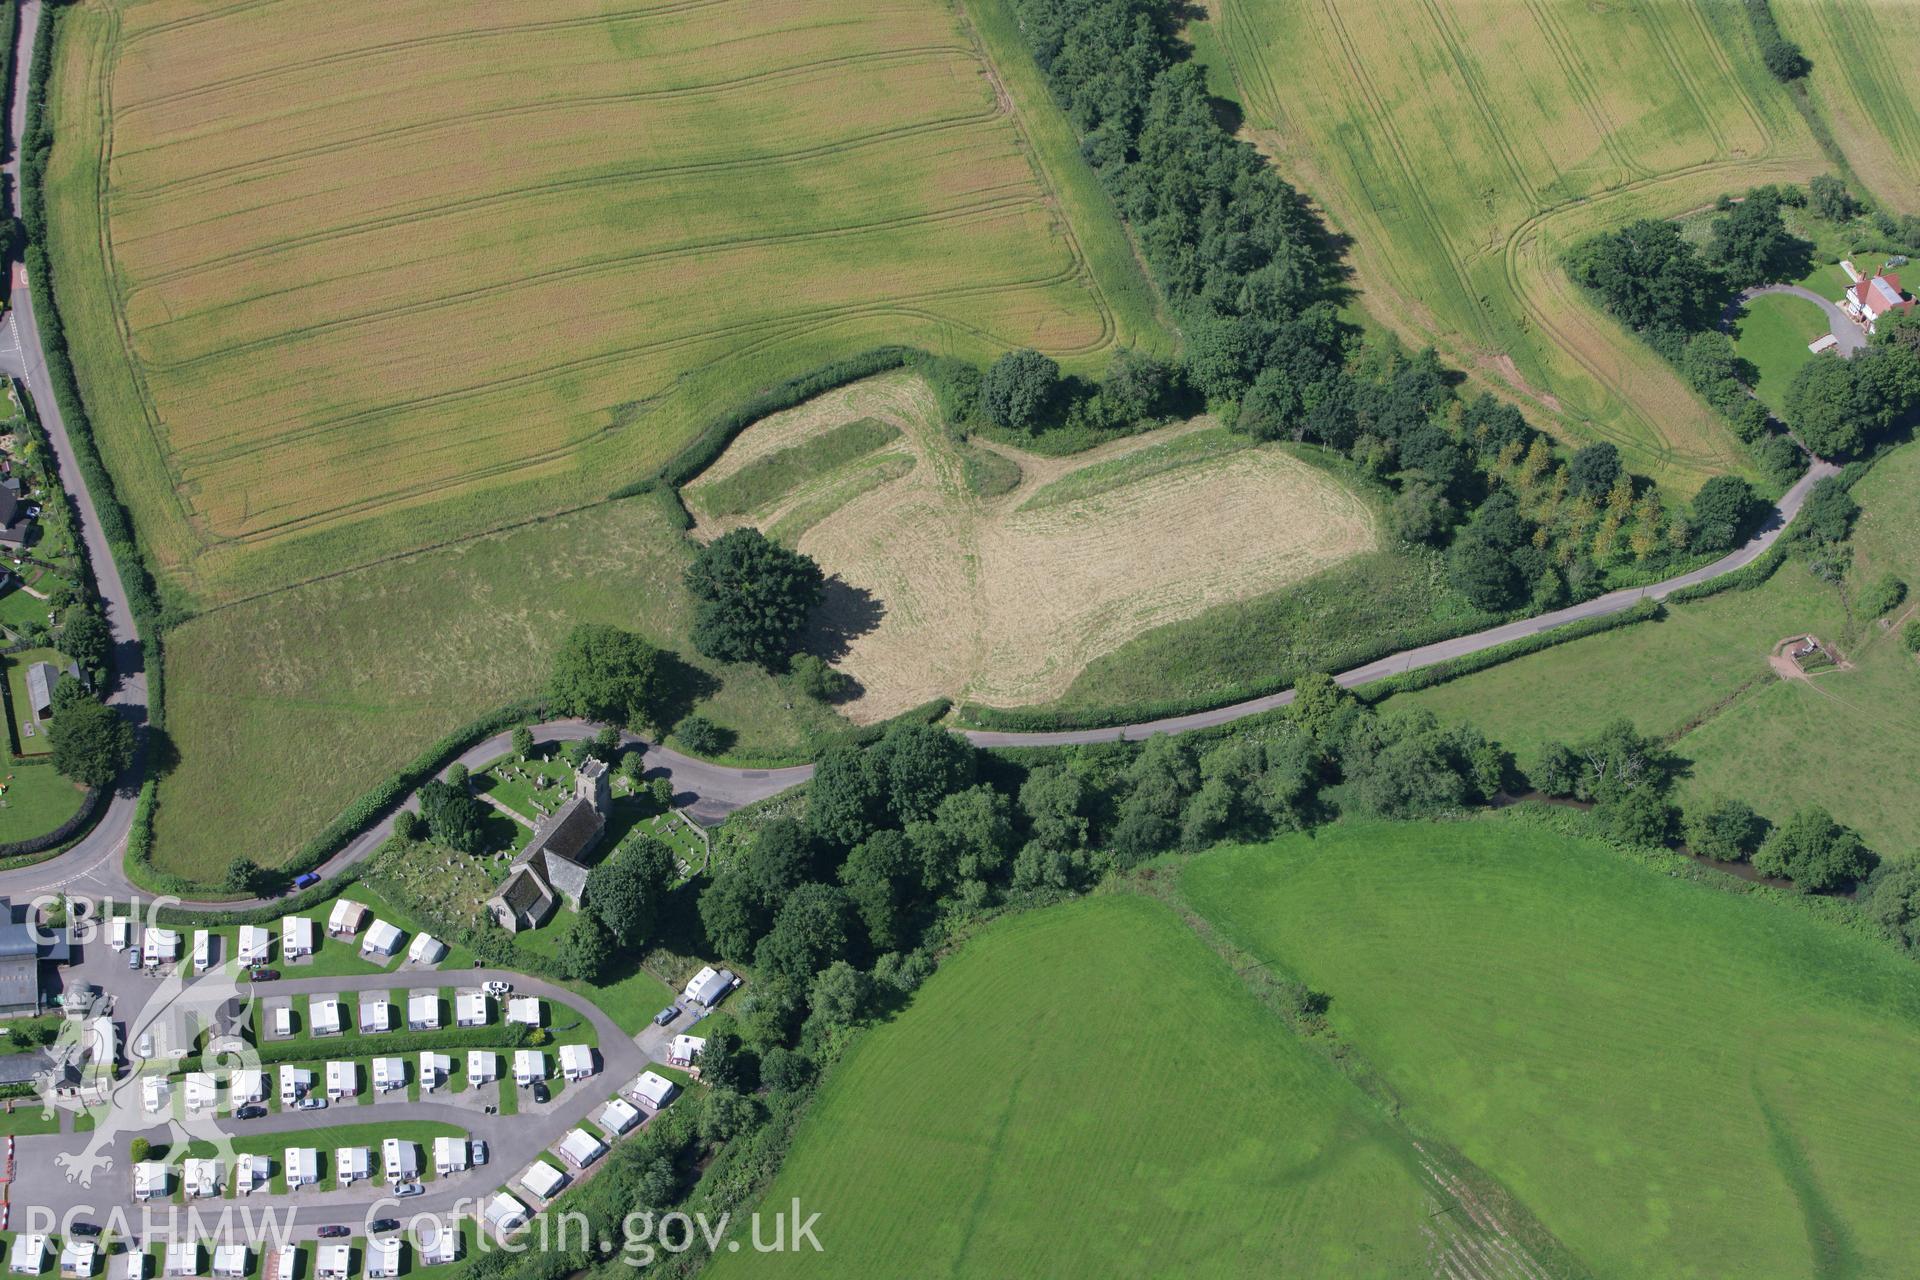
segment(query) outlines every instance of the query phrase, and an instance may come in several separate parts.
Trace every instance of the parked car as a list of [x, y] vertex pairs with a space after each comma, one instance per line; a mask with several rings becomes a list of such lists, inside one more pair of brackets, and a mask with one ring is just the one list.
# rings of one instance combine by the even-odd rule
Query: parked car
[[370, 1221], [367, 1228], [369, 1234], [398, 1230], [401, 1224], [396, 1218], [381, 1218]]
[[308, 872], [297, 877], [293, 883], [293, 889], [298, 890], [303, 890], [319, 883], [321, 878], [317, 872]]
[[150, 1058], [154, 1055], [155, 1041], [153, 1034], [149, 1031], [141, 1034], [136, 1042], [135, 1051], [135, 1056], [144, 1059]]
[[395, 1198], [407, 1198], [424, 1194], [424, 1186], [417, 1182], [409, 1182], [396, 1185], [393, 1189], [392, 1194]]
[[549, 1090], [545, 1083], [537, 1081], [531, 1085], [531, 1095], [534, 1103], [544, 1103], [548, 1101], [550, 1096]]
[[513, 989], [513, 983], [500, 980], [490, 980], [483, 983], [482, 990], [485, 994], [496, 997], [503, 997], [510, 994]]
[[317, 1095], [310, 1095], [300, 1098], [295, 1107], [300, 1110], [312, 1110], [327, 1109], [328, 1101], [325, 1097]]
[[657, 1013], [652, 1020], [655, 1025], [664, 1027], [678, 1017], [682, 1011], [678, 1005], [670, 1005]]
[[130, 971], [138, 971], [141, 967], [141, 953], [137, 950], [128, 950], [128, 961], [127, 966]]
[[335, 1224], [322, 1226], [317, 1229], [317, 1236], [322, 1239], [331, 1238], [343, 1238], [350, 1237], [352, 1233], [348, 1226]]
[[255, 983], [279, 980], [280, 974], [278, 970], [265, 967], [256, 967], [250, 971], [250, 979]]
[[97, 1237], [102, 1233], [99, 1225], [88, 1222], [74, 1222], [71, 1227], [71, 1233], [76, 1236], [91, 1237]]
[[234, 1113], [234, 1118], [240, 1120], [256, 1119], [265, 1117], [268, 1113], [267, 1107], [256, 1104], [250, 1104], [238, 1108]]
[[472, 1140], [470, 1145], [471, 1163], [475, 1166], [482, 1166], [488, 1163], [489, 1153], [487, 1143], [483, 1140]]

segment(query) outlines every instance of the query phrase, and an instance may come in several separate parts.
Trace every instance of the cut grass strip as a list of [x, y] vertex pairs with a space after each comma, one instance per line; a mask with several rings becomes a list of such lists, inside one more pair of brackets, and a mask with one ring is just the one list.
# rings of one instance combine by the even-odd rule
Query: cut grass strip
[[761, 508], [805, 484], [875, 450], [900, 436], [898, 428], [870, 417], [846, 423], [799, 443], [754, 460], [728, 476], [691, 490], [688, 496], [708, 516], [740, 515]]

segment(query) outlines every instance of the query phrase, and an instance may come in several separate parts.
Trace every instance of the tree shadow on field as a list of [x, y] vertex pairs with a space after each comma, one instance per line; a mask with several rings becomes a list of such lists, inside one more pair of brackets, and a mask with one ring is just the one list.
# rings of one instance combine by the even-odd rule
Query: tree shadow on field
[[884, 603], [867, 590], [852, 585], [836, 575], [826, 580], [822, 603], [815, 608], [810, 621], [806, 650], [831, 663], [839, 661], [847, 655], [854, 641], [874, 631], [887, 613]]
[[696, 704], [717, 695], [721, 687], [721, 681], [707, 671], [688, 662], [672, 651], [664, 651], [660, 657], [663, 687], [670, 692], [663, 698], [662, 705], [655, 709], [658, 725], [664, 728], [676, 724], [690, 714]]

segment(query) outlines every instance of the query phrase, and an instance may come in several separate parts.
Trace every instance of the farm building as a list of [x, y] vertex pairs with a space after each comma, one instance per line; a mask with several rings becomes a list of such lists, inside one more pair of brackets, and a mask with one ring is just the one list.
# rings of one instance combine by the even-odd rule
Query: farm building
[[335, 1154], [337, 1180], [343, 1185], [369, 1180], [371, 1176], [371, 1149], [365, 1145], [337, 1148]]
[[310, 956], [315, 950], [315, 922], [308, 917], [289, 915], [282, 919], [282, 959], [289, 960]]
[[340, 899], [335, 902], [328, 919], [328, 932], [335, 936], [346, 937], [354, 935], [363, 927], [369, 912], [365, 905], [346, 899]]
[[1915, 300], [1902, 294], [1898, 275], [1876, 274], [1853, 283], [1838, 303], [1847, 314], [1865, 327], [1869, 333], [1875, 332], [1876, 321], [1890, 312], [1909, 313], [1914, 309]]
[[569, 1182], [568, 1174], [543, 1160], [535, 1160], [520, 1176], [520, 1183], [543, 1200], [550, 1199]]
[[488, 909], [509, 933], [536, 928], [551, 918], [562, 897], [577, 911], [589, 872], [587, 860], [603, 836], [611, 806], [611, 781], [604, 761], [587, 760], [576, 770], [575, 795], [537, 825], [533, 838], [517, 858], [499, 893], [488, 901]]

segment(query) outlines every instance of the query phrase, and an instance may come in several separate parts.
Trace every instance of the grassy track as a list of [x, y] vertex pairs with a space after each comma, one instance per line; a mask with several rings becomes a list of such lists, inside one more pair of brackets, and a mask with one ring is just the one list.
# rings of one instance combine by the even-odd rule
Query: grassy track
[[1753, 364], [1758, 373], [1754, 391], [1776, 414], [1783, 413], [1785, 392], [1799, 368], [1813, 357], [1807, 345], [1830, 331], [1824, 313], [1811, 302], [1787, 295], [1774, 294], [1753, 299], [1746, 305], [1746, 314], [1739, 323], [1735, 346], [1737, 354]]
[[[690, 656], [691, 603], [680, 582], [693, 550], [660, 497], [644, 497], [602, 506], [277, 593], [202, 616], [176, 631], [167, 649], [169, 729], [181, 759], [162, 781], [156, 821], [156, 861], [179, 874], [216, 880], [231, 857], [244, 853], [267, 863], [281, 861], [364, 790], [456, 725], [503, 703], [539, 692], [553, 652], [576, 620], [629, 626]], [[721, 687], [702, 712], [739, 733], [736, 751], [774, 757], [808, 755], [813, 735], [845, 725], [835, 714], [789, 692], [756, 667], [710, 667]]]
[[1579, 296], [1558, 265], [1560, 252], [1583, 235], [1642, 216], [1670, 216], [1752, 183], [1806, 177], [1825, 168], [1817, 147], [1786, 95], [1761, 68], [1740, 6], [1685, 2], [1613, 7], [1559, 3], [1467, 4], [1452, 0], [1215, 0], [1197, 46], [1232, 69], [1251, 134], [1355, 239], [1353, 257], [1363, 301], [1376, 318], [1415, 342], [1432, 342], [1483, 383], [1522, 402], [1537, 421], [1570, 440], [1612, 439], [1634, 467], [1687, 494], [1709, 473], [1747, 468], [1738, 442], [1663, 362]]
[[[1820, 583], [1799, 562], [1789, 562], [1762, 587], [1671, 607], [1667, 619], [1575, 641], [1447, 684], [1394, 698], [1388, 706], [1421, 705], [1446, 718], [1472, 719], [1528, 761], [1546, 738], [1576, 738], [1623, 714], [1645, 731], [1665, 735], [1692, 764], [1681, 799], [1713, 792], [1739, 796], [1776, 821], [1803, 804], [1822, 803], [1886, 853], [1920, 848], [1920, 711], [1920, 666], [1881, 624], [1850, 617], [1842, 591]], [[1871, 583], [1886, 571], [1920, 584], [1920, 445], [1909, 444], [1882, 460], [1853, 490], [1864, 511], [1856, 530], [1853, 584]], [[1767, 666], [1766, 655], [1779, 640], [1808, 631], [1836, 644], [1853, 666], [1809, 681], [1783, 681]]]
[[1920, 212], [1920, 102], [1913, 91], [1913, 68], [1920, 59], [1920, 36], [1904, 7], [1865, 0], [1772, 0], [1774, 15], [1788, 36], [1800, 44], [1814, 66], [1809, 82], [1813, 94], [1843, 144], [1849, 164], [1875, 197], [1901, 212]]
[[764, 1202], [770, 1207], [797, 1197], [819, 1220], [824, 1254], [718, 1254], [712, 1275], [1393, 1276], [1425, 1274], [1420, 1226], [1427, 1213], [1409, 1148], [1373, 1107], [1290, 1033], [1164, 905], [1113, 895], [1006, 921], [971, 941], [923, 988], [905, 1014], [863, 1040], [828, 1083]]
[[1920, 971], [1884, 945], [1780, 905], [1677, 881], [1598, 846], [1504, 819], [1440, 825], [1344, 826], [1266, 846], [1217, 851], [1191, 864], [1181, 883], [1191, 903], [1243, 946], [1331, 996], [1331, 1023], [1403, 1101], [1407, 1123], [1449, 1141], [1503, 1182], [1597, 1277], [1888, 1276], [1912, 1274], [1920, 1258], [1905, 1212], [1920, 1187]]
[[772, 8], [570, 0], [504, 11], [478, 0], [398, 0], [366, 14], [315, 1], [215, 9], [183, 21], [176, 6], [89, 0], [64, 19], [52, 104], [58, 141], [48, 185], [73, 354], [111, 466], [166, 582], [205, 603], [228, 601], [594, 499], [664, 463], [719, 406], [783, 377], [880, 342], [907, 342], [978, 358], [1033, 344], [1091, 372], [1115, 343], [1171, 348], [1122, 231], [1025, 61], [1002, 80], [987, 53], [1009, 37], [998, 0], [967, 14], [931, 0], [896, 0], [851, 12], [822, 0]]

